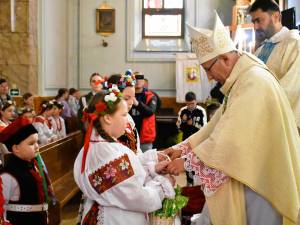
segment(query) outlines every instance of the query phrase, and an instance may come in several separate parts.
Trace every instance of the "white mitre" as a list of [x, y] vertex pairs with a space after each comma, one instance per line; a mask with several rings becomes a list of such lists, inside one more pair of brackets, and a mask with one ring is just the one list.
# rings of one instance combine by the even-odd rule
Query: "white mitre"
[[235, 50], [237, 50], [232, 40], [231, 39], [228, 31], [223, 24], [215, 10], [215, 20], [214, 29], [210, 30], [201, 28], [196, 28], [191, 26], [187, 24], [189, 31], [190, 38], [192, 47], [192, 51], [195, 52], [201, 64], [206, 62], [214, 58], [219, 55]]

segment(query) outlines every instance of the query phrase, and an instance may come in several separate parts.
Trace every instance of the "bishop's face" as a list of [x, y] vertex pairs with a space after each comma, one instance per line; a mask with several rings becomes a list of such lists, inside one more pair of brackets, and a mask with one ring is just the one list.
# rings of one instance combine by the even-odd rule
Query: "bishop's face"
[[202, 64], [202, 66], [206, 72], [207, 76], [209, 80], [214, 80], [219, 82], [223, 84], [224, 82], [225, 84], [225, 80], [222, 74], [221, 68], [218, 68], [221, 66], [217, 65], [220, 63], [218, 58], [214, 58]]

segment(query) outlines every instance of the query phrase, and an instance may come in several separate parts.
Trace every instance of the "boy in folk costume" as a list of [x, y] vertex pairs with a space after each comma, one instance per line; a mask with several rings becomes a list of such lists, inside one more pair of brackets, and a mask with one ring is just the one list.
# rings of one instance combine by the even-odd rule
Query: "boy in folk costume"
[[[189, 31], [193, 49], [196, 53], [200, 63], [206, 71], [208, 78], [219, 81], [222, 85], [221, 90], [225, 95], [224, 102], [207, 125], [184, 142], [165, 151], [174, 159], [168, 166], [167, 170], [175, 175], [186, 170], [195, 172], [194, 178], [199, 181], [205, 195], [211, 224], [220, 225], [295, 225], [300, 205], [300, 143], [297, 128], [291, 107], [283, 89], [275, 77], [263, 63], [254, 56], [245, 52], [237, 52], [225, 28], [217, 14], [214, 29], [210, 30], [190, 27]], [[210, 224], [198, 222], [197, 224]]]
[[50, 118], [53, 114], [53, 101], [44, 101], [41, 105], [41, 110], [39, 115], [34, 118], [34, 120], [33, 124], [37, 130], [38, 131], [39, 139], [39, 143], [42, 144], [46, 144], [51, 142], [58, 138], [57, 137], [55, 134], [54, 134], [52, 125], [50, 121]]
[[53, 106], [53, 114], [50, 118], [50, 121], [53, 128], [53, 132], [56, 136], [58, 138], [62, 138], [66, 137], [66, 132], [65, 121], [61, 116], [62, 111], [64, 107], [64, 106], [61, 102], [57, 101], [54, 101]]
[[3, 131], [0, 135], [0, 142], [6, 145], [7, 149], [11, 152], [0, 176], [0, 224], [22, 225], [26, 224], [35, 225], [46, 225], [48, 220], [47, 215], [48, 204], [47, 204], [49, 196], [53, 196], [53, 191], [48, 177], [44, 170], [43, 163], [39, 155], [37, 155], [39, 149], [38, 142], [38, 135], [37, 131], [31, 123], [25, 117], [20, 117], [3, 130]]
[[74, 169], [74, 176], [77, 184], [85, 196], [84, 207], [81, 224], [122, 225], [147, 225], [148, 223], [146, 214], [161, 208], [163, 199], [167, 197], [174, 197], [174, 191], [171, 183], [172, 179], [168, 177], [161, 176], [156, 173], [163, 169], [167, 164], [162, 163], [145, 170], [139, 159], [134, 152], [122, 144], [118, 143], [117, 139], [124, 133], [127, 126], [127, 117], [128, 109], [125, 101], [121, 97], [121, 93], [114, 85], [107, 94], [103, 93], [97, 93], [94, 97], [85, 115], [89, 122], [84, 145], [75, 162]]

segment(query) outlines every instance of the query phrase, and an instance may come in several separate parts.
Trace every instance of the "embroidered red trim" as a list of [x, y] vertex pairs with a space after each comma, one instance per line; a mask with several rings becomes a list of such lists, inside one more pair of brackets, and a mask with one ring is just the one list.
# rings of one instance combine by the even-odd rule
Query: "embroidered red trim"
[[34, 122], [37, 123], [44, 123], [45, 119], [41, 116], [37, 116], [34, 118]]
[[57, 130], [60, 132], [62, 129], [62, 125], [61, 121], [59, 117], [58, 118], [54, 117], [53, 118], [53, 119], [56, 125]]
[[95, 202], [84, 218], [82, 222], [82, 225], [97, 225], [98, 223], [97, 219], [98, 215], [98, 204], [99, 203]]
[[89, 175], [89, 179], [90, 183], [95, 190], [96, 190], [98, 194], [100, 194], [129, 178], [134, 175], [134, 172], [127, 154], [125, 154], [119, 158], [112, 161], [97, 170], [93, 173]]
[[128, 123], [124, 135], [121, 136], [118, 140], [119, 142], [130, 149], [136, 154], [137, 154], [137, 139], [135, 133], [130, 124], [131, 123]]

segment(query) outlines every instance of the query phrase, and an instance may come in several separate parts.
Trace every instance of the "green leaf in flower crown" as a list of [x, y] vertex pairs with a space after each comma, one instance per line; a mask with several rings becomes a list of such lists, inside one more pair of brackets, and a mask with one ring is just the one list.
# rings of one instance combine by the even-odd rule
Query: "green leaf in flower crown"
[[109, 100], [107, 103], [108, 107], [111, 109], [114, 103], [113, 101]]

